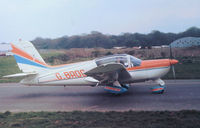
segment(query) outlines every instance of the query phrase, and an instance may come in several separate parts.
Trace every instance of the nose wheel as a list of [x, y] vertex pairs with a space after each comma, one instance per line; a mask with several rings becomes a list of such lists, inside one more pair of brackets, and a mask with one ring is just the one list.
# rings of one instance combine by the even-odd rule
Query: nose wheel
[[155, 80], [155, 82], [159, 84], [159, 85], [151, 88], [153, 94], [163, 94], [165, 90], [165, 82], [163, 80], [159, 79]]
[[165, 90], [165, 87], [161, 86], [156, 86], [152, 88], [150, 89], [152, 89], [152, 93], [157, 94], [163, 94]]

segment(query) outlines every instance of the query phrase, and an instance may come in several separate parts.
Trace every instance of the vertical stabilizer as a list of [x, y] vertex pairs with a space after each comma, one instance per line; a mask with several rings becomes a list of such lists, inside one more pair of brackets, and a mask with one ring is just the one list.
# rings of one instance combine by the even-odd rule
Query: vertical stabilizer
[[21, 72], [41, 72], [46, 70], [48, 69], [47, 65], [48, 66], [40, 55], [38, 51], [36, 49], [31, 42], [27, 41], [20, 41], [16, 43], [11, 43], [13, 53], [19, 68], [23, 71]]

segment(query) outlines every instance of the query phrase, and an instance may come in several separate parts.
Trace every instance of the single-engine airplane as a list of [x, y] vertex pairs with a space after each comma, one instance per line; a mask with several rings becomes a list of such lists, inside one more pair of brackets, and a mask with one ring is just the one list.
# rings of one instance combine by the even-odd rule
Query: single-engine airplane
[[159, 85], [151, 89], [153, 93], [163, 93], [165, 89], [165, 82], [160, 78], [169, 72], [170, 67], [179, 62], [174, 59], [168, 59], [146, 60], [141, 60], [133, 56], [125, 54], [119, 54], [102, 57], [93, 60], [55, 66], [51, 66], [45, 63], [45, 62], [31, 42], [25, 41], [20, 41], [17, 43], [11, 43], [13, 53], [16, 61], [22, 73], [20, 73], [4, 76], [5, 77], [25, 77], [19, 82], [25, 85], [37, 85], [42, 86], [46, 85], [55, 86], [73, 86], [77, 85], [86, 86], [103, 86], [105, 90], [111, 93], [118, 94], [122, 93], [127, 92], [130, 83], [142, 82], [152, 80]]

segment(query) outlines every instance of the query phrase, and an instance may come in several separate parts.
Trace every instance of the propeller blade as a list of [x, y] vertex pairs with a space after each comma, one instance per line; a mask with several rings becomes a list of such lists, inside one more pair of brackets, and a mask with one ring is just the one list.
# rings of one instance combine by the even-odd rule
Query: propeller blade
[[170, 55], [171, 67], [173, 74], [173, 78], [176, 79], [175, 69], [173, 64], [175, 64], [179, 62], [177, 60], [173, 60], [174, 58], [172, 52], [171, 44], [169, 45], [170, 51]]
[[172, 66], [172, 70], [174, 79], [176, 79], [175, 71], [174, 66], [173, 64]]
[[171, 43], [169, 46], [170, 46], [170, 59], [173, 59], [172, 51], [171, 47]]

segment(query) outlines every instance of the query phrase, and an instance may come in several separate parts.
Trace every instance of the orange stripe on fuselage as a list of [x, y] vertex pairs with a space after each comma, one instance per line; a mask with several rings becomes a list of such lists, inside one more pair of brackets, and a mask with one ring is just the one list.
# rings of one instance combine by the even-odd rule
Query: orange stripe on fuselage
[[162, 67], [166, 67], [170, 66], [170, 62], [169, 59], [160, 59], [156, 60], [144, 60], [142, 61], [140, 66], [133, 67], [129, 68], [126, 69], [129, 71], [136, 70], [145, 69], [158, 68]]
[[75, 64], [79, 63], [81, 62], [73, 62], [75, 63], [63, 64], [59, 65], [49, 66], [47, 67], [53, 68], [62, 67]]

